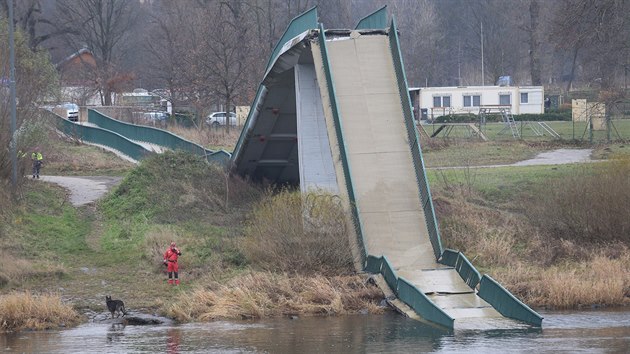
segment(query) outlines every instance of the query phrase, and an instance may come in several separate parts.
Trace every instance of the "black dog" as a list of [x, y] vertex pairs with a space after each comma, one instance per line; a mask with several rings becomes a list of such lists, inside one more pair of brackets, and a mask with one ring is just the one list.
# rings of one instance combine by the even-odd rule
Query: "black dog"
[[113, 319], [115, 313], [118, 313], [117, 318], [119, 317], [122, 312], [122, 314], [123, 318], [127, 313], [124, 304], [122, 300], [113, 300], [112, 301], [111, 296], [106, 296], [106, 304], [108, 309], [111, 313]]

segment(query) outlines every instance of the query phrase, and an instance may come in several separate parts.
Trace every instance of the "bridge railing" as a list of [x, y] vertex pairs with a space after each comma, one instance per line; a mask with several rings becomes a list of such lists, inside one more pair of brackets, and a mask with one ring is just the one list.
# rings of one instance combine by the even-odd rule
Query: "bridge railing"
[[355, 28], [356, 30], [367, 29], [385, 29], [387, 26], [387, 7], [386, 5], [372, 13], [360, 19]]
[[442, 246], [436, 217], [429, 187], [417, 132], [413, 117], [407, 82], [400, 46], [395, 18], [393, 18], [389, 30], [389, 43], [394, 65], [402, 108], [409, 142], [418, 185], [420, 193], [420, 198], [424, 213], [427, 227], [436, 260], [442, 255]]
[[442, 264], [447, 265], [453, 267], [455, 267], [460, 252], [450, 249], [444, 249], [442, 256], [437, 260]]
[[82, 125], [70, 121], [50, 111], [44, 111], [47, 116], [54, 120], [57, 129], [70, 137], [79, 140], [95, 144], [106, 146], [126, 155], [135, 160], [140, 160], [154, 153], [149, 151], [141, 145], [134, 142], [119, 134], [102, 128]]
[[459, 256], [456, 263], [455, 268], [460, 276], [466, 283], [469, 286], [473, 289], [479, 284], [481, 277], [480, 273], [476, 269], [469, 260], [465, 257], [463, 253], [460, 252]]
[[280, 55], [284, 45], [290, 40], [300, 34], [308, 30], [317, 28], [318, 18], [316, 5], [310, 9], [299, 15], [290, 22], [282, 36], [278, 41], [268, 61], [265, 71], [268, 72], [271, 67], [279, 55]]
[[525, 304], [518, 299], [502, 286], [488, 275], [484, 275], [481, 279], [478, 294], [484, 300], [489, 303], [500, 313], [504, 316], [515, 319], [540, 327], [542, 324], [543, 317], [538, 314]]
[[330, 101], [335, 128], [336, 135], [340, 153], [346, 187], [348, 194], [353, 221], [358, 240], [361, 256], [361, 263], [365, 262], [367, 256], [365, 248], [362, 225], [360, 215], [355, 196], [352, 179], [352, 174], [348, 162], [348, 158], [340, 115], [338, 107], [335, 88], [331, 70], [326, 42], [325, 30], [320, 22], [319, 27], [319, 41], [321, 53], [327, 83], [328, 94]]
[[454, 319], [447, 314], [441, 309], [419, 289], [403, 278], [397, 276], [393, 268], [385, 256], [377, 257], [370, 254], [367, 258], [365, 267], [366, 271], [382, 275], [386, 283], [399, 299], [409, 306], [419, 315], [426, 320], [446, 327], [452, 330], [454, 323]]
[[462, 279], [473, 289], [480, 287], [476, 294], [490, 304], [500, 313], [504, 316], [525, 322], [535, 326], [541, 326], [542, 320], [541, 316], [519, 300], [512, 294], [488, 275], [479, 276], [481, 275], [462, 252], [458, 252], [450, 249], [445, 249], [439, 261], [442, 264], [454, 267]]
[[235, 147], [231, 157], [231, 163], [236, 164], [239, 158], [240, 158], [240, 154], [243, 149], [250, 134], [250, 131], [252, 128], [254, 117], [258, 117], [260, 115], [263, 103], [266, 96], [267, 88], [261, 83], [259, 86], [255, 97], [246, 120], [242, 131]]
[[198, 155], [202, 156], [210, 162], [224, 163], [230, 158], [230, 154], [224, 151], [212, 151], [169, 132], [158, 128], [132, 124], [113, 119], [95, 110], [90, 109], [88, 112], [88, 122], [110, 131], [115, 132], [132, 140], [158, 145], [173, 150], [183, 150]]
[[439, 263], [453, 267], [454, 267], [460, 276], [466, 283], [469, 286], [473, 289], [475, 289], [479, 283], [481, 276], [480, 274], [472, 264], [465, 256], [463, 253], [459, 252], [449, 249], [445, 249], [442, 255], [438, 260]]

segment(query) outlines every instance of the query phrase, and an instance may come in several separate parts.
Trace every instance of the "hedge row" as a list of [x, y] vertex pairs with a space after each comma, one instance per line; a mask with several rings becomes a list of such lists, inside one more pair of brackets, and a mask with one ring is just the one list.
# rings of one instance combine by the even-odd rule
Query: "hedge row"
[[[571, 121], [572, 118], [570, 110], [561, 110], [563, 111], [553, 110], [542, 114], [527, 114], [513, 115], [514, 121]], [[458, 114], [456, 115], [448, 115], [439, 117], [435, 119], [435, 123], [477, 123], [479, 120], [479, 116], [475, 114]], [[486, 115], [486, 122], [501, 122], [502, 118], [500, 114]]]

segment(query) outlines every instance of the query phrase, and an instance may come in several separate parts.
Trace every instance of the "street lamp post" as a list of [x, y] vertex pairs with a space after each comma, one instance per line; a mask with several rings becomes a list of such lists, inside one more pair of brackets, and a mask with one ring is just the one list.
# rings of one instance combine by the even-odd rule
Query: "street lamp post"
[[17, 146], [17, 142], [15, 137], [16, 127], [16, 90], [15, 67], [14, 29], [13, 10], [13, 0], [8, 0], [8, 10], [9, 16], [8, 23], [10, 67], [10, 79], [9, 83], [10, 87], [11, 133], [10, 150], [12, 166], [12, 183], [13, 189], [15, 192], [17, 185], [17, 154], [16, 150]]

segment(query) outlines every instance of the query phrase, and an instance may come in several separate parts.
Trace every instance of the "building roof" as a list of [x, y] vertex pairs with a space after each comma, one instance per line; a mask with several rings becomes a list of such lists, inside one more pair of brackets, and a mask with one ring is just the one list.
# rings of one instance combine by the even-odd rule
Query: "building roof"
[[85, 54], [87, 54], [93, 57], [95, 57], [94, 56], [93, 52], [89, 50], [90, 49], [84, 47], [72, 54], [63, 59], [58, 63], [56, 65], [57, 69], [63, 66], [67, 63], [72, 62], [72, 60], [81, 56]]

